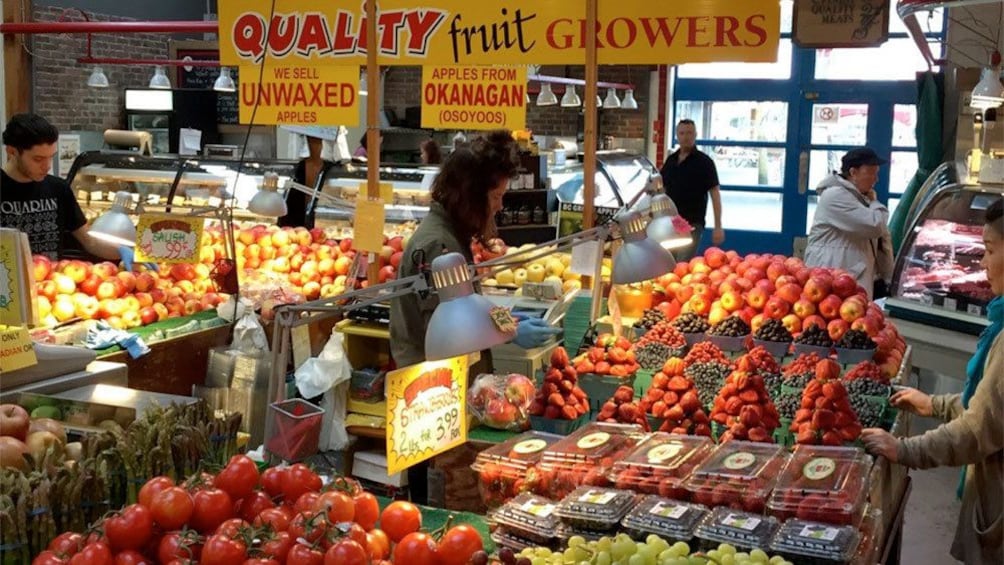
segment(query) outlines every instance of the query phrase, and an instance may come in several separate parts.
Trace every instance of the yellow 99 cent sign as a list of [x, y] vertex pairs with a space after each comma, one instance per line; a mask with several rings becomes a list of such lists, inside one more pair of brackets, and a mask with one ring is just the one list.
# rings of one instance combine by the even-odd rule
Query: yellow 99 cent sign
[[423, 70], [422, 97], [422, 127], [438, 129], [466, 129], [483, 130], [503, 128], [513, 130], [525, 128], [527, 72], [527, 67], [425, 66]]

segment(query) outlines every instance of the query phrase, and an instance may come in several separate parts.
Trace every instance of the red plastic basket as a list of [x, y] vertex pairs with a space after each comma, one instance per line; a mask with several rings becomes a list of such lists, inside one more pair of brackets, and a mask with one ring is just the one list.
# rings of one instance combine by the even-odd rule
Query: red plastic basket
[[270, 408], [274, 421], [274, 433], [266, 442], [266, 449], [271, 453], [278, 456], [287, 461], [293, 462], [302, 460], [313, 455], [318, 451], [319, 439], [324, 412], [322, 408], [298, 398], [271, 404]]

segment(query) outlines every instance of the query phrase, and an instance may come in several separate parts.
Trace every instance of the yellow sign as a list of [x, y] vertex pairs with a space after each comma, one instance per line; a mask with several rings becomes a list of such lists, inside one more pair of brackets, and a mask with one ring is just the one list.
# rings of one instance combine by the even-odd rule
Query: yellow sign
[[[579, 0], [489, 0], [474, 2], [467, 0], [381, 0], [377, 26], [380, 65], [476, 65], [585, 64], [586, 3]], [[778, 0], [692, 0], [688, 2], [653, 2], [649, 0], [599, 0], [596, 36], [598, 64], [677, 64], [695, 62], [776, 62], [780, 35], [780, 8]], [[259, 64], [263, 59], [277, 64], [366, 65], [366, 19], [361, 0], [334, 0], [320, 4], [311, 0], [273, 0], [263, 0], [219, 0], [221, 60], [224, 65]]]
[[[34, 325], [38, 323], [37, 295], [35, 288], [33, 260], [27, 235], [13, 228], [0, 228], [0, 324], [15, 326], [25, 324]], [[48, 263], [48, 258], [42, 258], [38, 261]]]
[[468, 366], [468, 356], [464, 355], [452, 359], [434, 362], [428, 362], [390, 372], [386, 377], [387, 401], [386, 423], [387, 433], [386, 449], [388, 473], [393, 474], [466, 442], [467, 434], [466, 394]]
[[356, 200], [356, 210], [353, 225], [353, 248], [357, 251], [366, 251], [376, 253], [380, 253], [383, 249], [385, 216], [384, 202], [380, 200], [368, 200], [363, 193]]
[[37, 360], [29, 333], [25, 327], [0, 326], [0, 373], [17, 370], [26, 367], [37, 365]]
[[188, 217], [169, 214], [142, 214], [137, 225], [137, 240], [135, 250], [135, 261], [140, 262], [189, 263], [199, 263], [200, 244], [203, 232], [204, 219], [200, 217]]
[[521, 129], [525, 127], [526, 117], [525, 103], [527, 80], [527, 67], [424, 66], [423, 70], [421, 126], [425, 128], [444, 129]]
[[[393, 183], [379, 182], [379, 198], [386, 204], [391, 206], [394, 202]], [[368, 192], [368, 183], [364, 182], [359, 185], [358, 199], [365, 199]]]
[[[251, 123], [253, 114], [255, 124], [337, 125], [356, 126], [359, 120], [358, 101], [359, 72], [357, 67], [320, 66], [306, 64], [306, 60], [289, 60], [282, 66], [269, 65], [262, 74], [261, 84], [256, 80], [261, 70], [249, 61], [242, 61], [241, 76], [255, 78], [240, 81], [239, 90], [239, 119], [242, 124]], [[342, 63], [329, 61], [329, 65]]]

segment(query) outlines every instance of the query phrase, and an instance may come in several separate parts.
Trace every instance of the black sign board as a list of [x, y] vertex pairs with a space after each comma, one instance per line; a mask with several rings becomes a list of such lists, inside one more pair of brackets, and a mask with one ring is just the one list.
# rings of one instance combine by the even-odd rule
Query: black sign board
[[[220, 67], [193, 66], [191, 67], [177, 66], [176, 88], [212, 90], [220, 71]], [[216, 92], [216, 111], [219, 124], [239, 124], [239, 117], [238, 96], [237, 92], [230, 93]], [[189, 57], [194, 60], [216, 60], [220, 57], [217, 50], [192, 50], [178, 49], [177, 56], [180, 60]], [[239, 84], [238, 68], [234, 67], [229, 67], [235, 85]]]

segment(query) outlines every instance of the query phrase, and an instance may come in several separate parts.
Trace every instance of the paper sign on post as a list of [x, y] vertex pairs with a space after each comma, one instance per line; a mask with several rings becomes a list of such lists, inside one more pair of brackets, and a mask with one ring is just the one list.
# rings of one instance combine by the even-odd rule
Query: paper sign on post
[[471, 129], [478, 130], [504, 128], [514, 130], [525, 128], [527, 72], [527, 67], [455, 66], [423, 66], [421, 126], [425, 128], [444, 129]]
[[387, 402], [386, 423], [387, 436], [386, 449], [388, 473], [393, 474], [466, 442], [467, 428], [466, 394], [468, 367], [468, 356], [463, 355], [447, 360], [423, 363], [391, 372], [386, 375]]
[[369, 200], [361, 194], [356, 203], [356, 211], [353, 226], [354, 231], [353, 240], [353, 246], [356, 251], [367, 251], [375, 253], [381, 252], [383, 248], [385, 215], [384, 204], [383, 200]]
[[[379, 189], [380, 199], [386, 204], [391, 206], [394, 202], [393, 184], [389, 183], [379, 182]], [[359, 185], [359, 194], [358, 199], [364, 199], [366, 194], [368, 193], [368, 183], [364, 182]]]
[[140, 262], [195, 263], [199, 261], [200, 247], [205, 219], [197, 217], [186, 217], [167, 214], [142, 214], [137, 225], [137, 239], [135, 251], [135, 261]]
[[31, 338], [26, 327], [22, 326], [0, 326], [0, 372], [14, 371], [23, 368], [36, 365], [37, 361]]
[[600, 262], [601, 246], [601, 242], [593, 240], [585, 242], [576, 246], [572, 250], [569, 268], [572, 273], [588, 276], [594, 276], [596, 271], [596, 265]]

